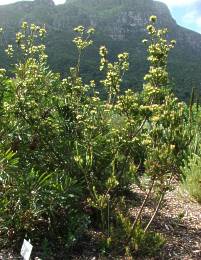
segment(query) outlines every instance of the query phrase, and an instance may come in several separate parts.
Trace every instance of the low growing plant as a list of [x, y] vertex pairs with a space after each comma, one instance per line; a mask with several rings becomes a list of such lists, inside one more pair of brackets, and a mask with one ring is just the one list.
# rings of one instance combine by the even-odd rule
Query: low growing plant
[[199, 155], [193, 154], [192, 155], [188, 162], [186, 162], [186, 164], [182, 169], [183, 174], [184, 176], [182, 186], [183, 189], [189, 193], [189, 195], [200, 203], [201, 203], [201, 159]]

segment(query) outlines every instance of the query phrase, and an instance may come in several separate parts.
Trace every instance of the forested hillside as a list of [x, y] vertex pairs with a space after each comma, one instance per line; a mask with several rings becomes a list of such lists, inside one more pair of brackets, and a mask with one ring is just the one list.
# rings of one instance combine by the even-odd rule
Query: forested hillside
[[[181, 98], [188, 102], [192, 86], [201, 91], [201, 35], [187, 29], [180, 27], [172, 17], [166, 5], [160, 2], [149, 0], [67, 0], [65, 4], [56, 6], [52, 0], [36, 0], [32, 2], [25, 1], [0, 7], [0, 26], [6, 29], [5, 30], [1, 44], [5, 47], [9, 43], [13, 41], [15, 34], [18, 30], [22, 21], [26, 21], [36, 23], [41, 25], [45, 24], [48, 31], [46, 42], [47, 49], [49, 56], [49, 63], [54, 70], [66, 75], [66, 68], [73, 65], [76, 59], [75, 50], [72, 43], [73, 35], [72, 28], [81, 24], [95, 27], [96, 33], [94, 37], [95, 43], [93, 47], [86, 51], [83, 61], [81, 69], [82, 74], [85, 79], [89, 79], [92, 74], [96, 80], [101, 76], [95, 71], [98, 64], [98, 50], [101, 45], [106, 45], [110, 52], [110, 58], [120, 52], [125, 51], [130, 54], [130, 70], [124, 82], [124, 87], [130, 87], [134, 89], [142, 89], [143, 77], [148, 68], [145, 53], [145, 48], [141, 41], [145, 36], [145, 29], [149, 16], [155, 14], [159, 19], [159, 26], [167, 27], [169, 31], [169, 37], [176, 39], [177, 44], [169, 59], [170, 76], [173, 80], [172, 85], [176, 94]], [[0, 56], [0, 64], [8, 64], [7, 59], [1, 47]]]

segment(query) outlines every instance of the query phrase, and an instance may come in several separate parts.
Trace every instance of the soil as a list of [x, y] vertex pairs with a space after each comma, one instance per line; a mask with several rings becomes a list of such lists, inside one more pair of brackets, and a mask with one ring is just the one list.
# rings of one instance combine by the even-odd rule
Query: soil
[[[158, 215], [152, 224], [150, 229], [160, 233], [165, 237], [166, 243], [161, 253], [161, 257], [151, 258], [140, 258], [138, 259], [153, 260], [157, 259], [164, 260], [201, 260], [201, 204], [199, 204], [188, 196], [188, 194], [182, 193], [176, 184], [174, 188], [166, 194], [163, 206]], [[96, 249], [96, 240], [99, 235], [98, 232], [90, 231], [90, 235], [86, 241], [82, 245], [70, 258], [64, 256], [47, 258], [45, 260], [55, 259], [66, 260], [70, 259], [77, 260], [119, 259], [120, 260], [129, 260], [132, 258], [118, 257], [113, 258], [111, 257], [104, 257], [98, 256], [98, 253]], [[0, 260], [21, 259], [20, 257], [13, 254], [7, 250], [0, 252]], [[144, 217], [148, 218], [153, 210], [154, 206], [153, 199], [152, 202], [148, 202], [144, 210]], [[134, 191], [138, 196], [140, 201], [142, 201], [145, 195], [141, 190], [137, 189]], [[138, 208], [134, 207], [130, 212], [131, 216], [135, 217]]]
[[201, 259], [201, 205], [194, 201], [189, 198], [188, 194], [181, 193], [177, 186], [173, 191], [168, 193], [166, 197], [165, 203], [165, 207], [160, 211], [160, 215], [155, 223], [157, 228], [159, 232], [164, 233], [167, 240], [166, 245], [164, 249], [164, 255], [165, 259], [191, 260], [197, 260]]

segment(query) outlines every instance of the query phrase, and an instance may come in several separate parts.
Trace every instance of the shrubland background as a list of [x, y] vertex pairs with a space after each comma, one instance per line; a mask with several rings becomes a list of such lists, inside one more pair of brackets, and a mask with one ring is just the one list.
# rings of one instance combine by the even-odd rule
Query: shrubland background
[[[174, 93], [182, 100], [188, 102], [192, 87], [196, 88], [199, 95], [201, 87], [200, 83], [201, 65], [201, 36], [197, 33], [179, 26], [173, 18], [168, 8], [165, 4], [158, 1], [148, 0], [74, 0], [67, 0], [65, 4], [55, 6], [53, 0], [37, 0], [33, 1], [24, 1], [9, 5], [0, 6], [0, 27], [4, 27], [4, 32], [2, 38], [0, 52], [0, 65], [7, 69], [10, 64], [7, 59], [4, 50], [7, 45], [15, 42], [14, 36], [18, 31], [22, 22], [25, 21], [43, 26], [45, 24], [48, 33], [45, 42], [47, 48], [48, 58], [48, 63], [53, 71], [60, 72], [63, 77], [66, 73], [66, 68], [73, 66], [76, 62], [76, 50], [71, 42], [75, 35], [71, 29], [82, 23], [86, 28], [91, 26], [97, 29], [94, 38], [94, 43], [92, 47], [84, 53], [81, 69], [83, 79], [88, 81], [92, 78], [98, 81], [101, 79], [101, 74], [96, 69], [99, 63], [98, 50], [101, 45], [106, 45], [109, 51], [110, 60], [113, 61], [117, 54], [125, 51], [129, 53], [130, 69], [126, 74], [121, 89], [122, 91], [128, 88], [138, 91], [142, 89], [143, 82], [143, 78], [147, 71], [149, 66], [146, 59], [146, 51], [141, 41], [146, 37], [146, 32], [145, 28], [149, 21], [149, 17], [154, 14], [159, 18], [158, 22], [161, 27], [169, 29], [169, 38], [177, 40], [177, 44], [170, 54], [168, 61], [170, 76]], [[99, 91], [103, 90], [100, 85]]]

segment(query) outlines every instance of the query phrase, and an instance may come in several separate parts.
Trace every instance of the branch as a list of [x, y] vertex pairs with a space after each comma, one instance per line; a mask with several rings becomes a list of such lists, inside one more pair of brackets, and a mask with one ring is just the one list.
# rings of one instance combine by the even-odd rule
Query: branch
[[155, 181], [155, 176], [152, 180], [149, 190], [144, 200], [138, 213], [132, 226], [130, 234], [128, 238], [128, 240], [130, 239], [135, 229], [137, 223], [141, 215], [145, 205], [150, 195], [154, 185]]
[[161, 194], [160, 199], [154, 212], [149, 222], [144, 230], [145, 233], [153, 221], [160, 208], [162, 202], [165, 195], [165, 192]]

